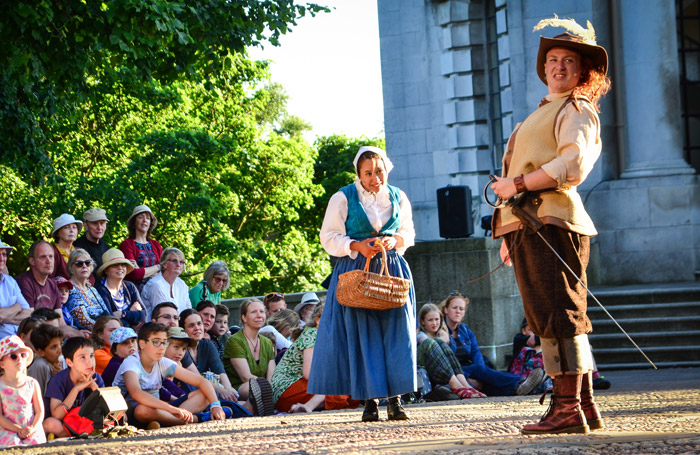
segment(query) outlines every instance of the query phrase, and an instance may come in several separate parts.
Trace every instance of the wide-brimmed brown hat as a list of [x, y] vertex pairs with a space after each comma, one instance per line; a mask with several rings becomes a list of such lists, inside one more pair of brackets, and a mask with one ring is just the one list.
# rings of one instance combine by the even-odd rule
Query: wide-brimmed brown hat
[[108, 267], [116, 265], [121, 264], [125, 265], [127, 270], [127, 274], [133, 271], [134, 267], [130, 261], [125, 258], [122, 251], [115, 248], [111, 248], [105, 252], [102, 256], [103, 264], [98, 268], [97, 272], [97, 276], [101, 277]]
[[146, 205], [139, 205], [133, 209], [131, 216], [127, 219], [127, 226], [131, 220], [138, 215], [142, 213], [147, 212], [152, 216], [153, 222], [153, 228], [157, 227], [158, 221], [157, 217], [153, 214], [152, 210]]
[[552, 38], [540, 37], [540, 43], [537, 58], [537, 73], [541, 80], [547, 85], [546, 76], [544, 70], [546, 55], [549, 50], [556, 47], [562, 47], [571, 49], [590, 59], [593, 64], [593, 68], [599, 71], [603, 74], [607, 74], [608, 62], [608, 56], [606, 50], [593, 42], [593, 44], [588, 43], [584, 39], [566, 32]]

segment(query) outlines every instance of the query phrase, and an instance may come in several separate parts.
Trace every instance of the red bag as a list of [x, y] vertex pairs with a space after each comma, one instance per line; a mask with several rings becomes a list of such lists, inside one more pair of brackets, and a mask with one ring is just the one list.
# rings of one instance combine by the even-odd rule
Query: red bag
[[64, 417], [62, 422], [64, 427], [69, 434], [74, 437], [84, 433], [90, 434], [94, 430], [93, 423], [90, 419], [79, 416], [80, 407], [75, 407], [68, 412]]

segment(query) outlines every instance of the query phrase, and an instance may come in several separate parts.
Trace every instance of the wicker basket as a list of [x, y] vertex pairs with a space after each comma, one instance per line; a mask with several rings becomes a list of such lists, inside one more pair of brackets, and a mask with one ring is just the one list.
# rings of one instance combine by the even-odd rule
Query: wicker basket
[[390, 276], [388, 269], [386, 252], [382, 246], [382, 270], [379, 274], [368, 271], [371, 259], [367, 259], [364, 270], [355, 270], [344, 273], [339, 276], [336, 294], [338, 302], [342, 305], [350, 307], [377, 310], [384, 310], [401, 307], [407, 302], [410, 288], [410, 280]]

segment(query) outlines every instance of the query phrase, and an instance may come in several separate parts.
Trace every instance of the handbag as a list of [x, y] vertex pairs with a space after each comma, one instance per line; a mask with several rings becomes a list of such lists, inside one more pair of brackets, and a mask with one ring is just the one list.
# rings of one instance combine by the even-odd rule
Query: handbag
[[401, 307], [407, 302], [410, 286], [410, 280], [391, 276], [388, 271], [386, 251], [380, 243], [382, 251], [382, 270], [378, 273], [370, 272], [369, 267], [371, 260], [367, 259], [363, 270], [354, 270], [341, 274], [338, 278], [336, 293], [337, 300], [342, 305], [350, 307], [377, 310], [384, 310]]

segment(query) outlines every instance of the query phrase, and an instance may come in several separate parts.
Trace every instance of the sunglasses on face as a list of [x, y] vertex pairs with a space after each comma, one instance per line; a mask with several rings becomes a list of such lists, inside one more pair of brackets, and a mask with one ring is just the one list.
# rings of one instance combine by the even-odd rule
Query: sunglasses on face
[[212, 282], [216, 283], [220, 283], [222, 282], [224, 283], [228, 282], [228, 278], [225, 278], [217, 277], [216, 276], [212, 278]]
[[89, 259], [87, 260], [79, 260], [75, 262], [75, 265], [79, 267], [88, 266], [90, 266], [93, 262], [93, 261]]
[[279, 292], [274, 292], [265, 296], [265, 301], [271, 300], [273, 298], [277, 297], [283, 299], [284, 299], [284, 294], [278, 293]]
[[26, 359], [28, 357], [28, 353], [26, 352], [25, 352], [18, 353], [13, 353], [9, 354], [9, 356], [12, 360], [16, 360], [21, 357], [22, 359]]

